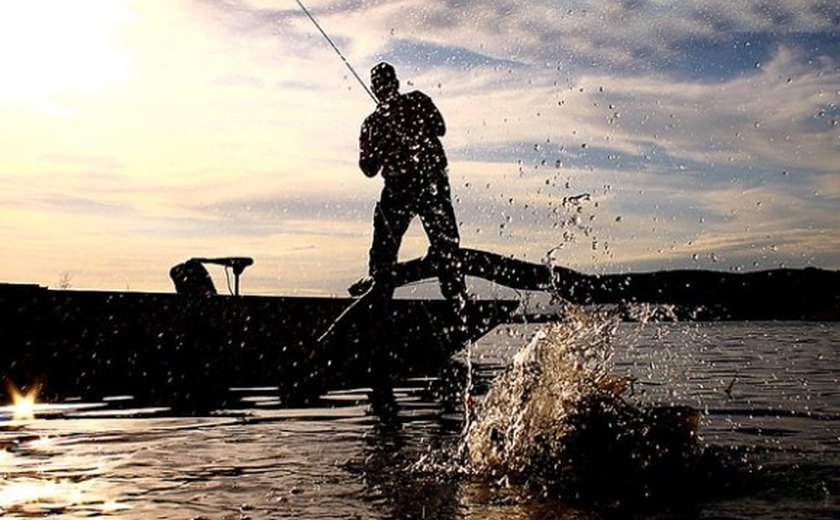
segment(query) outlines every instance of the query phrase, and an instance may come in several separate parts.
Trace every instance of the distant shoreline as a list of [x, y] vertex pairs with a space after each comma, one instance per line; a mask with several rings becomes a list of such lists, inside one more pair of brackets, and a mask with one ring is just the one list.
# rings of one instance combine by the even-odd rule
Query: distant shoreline
[[[627, 305], [624, 309], [624, 321], [639, 321], [634, 305], [650, 304], [651, 310], [643, 319], [657, 321], [840, 321], [840, 272], [811, 267], [796, 269], [787, 268], [741, 273], [699, 270], [681, 270], [599, 275], [586, 275], [560, 267], [557, 273], [557, 293], [566, 300], [578, 305]], [[0, 298], [24, 298], [38, 293], [67, 291], [64, 289], [52, 289], [31, 283], [0, 282]], [[536, 323], [562, 320], [564, 313], [562, 304], [535, 311], [520, 313], [512, 318], [517, 323]], [[68, 291], [120, 294], [144, 294], [146, 291]], [[261, 298], [288, 298], [281, 295], [249, 295]]]

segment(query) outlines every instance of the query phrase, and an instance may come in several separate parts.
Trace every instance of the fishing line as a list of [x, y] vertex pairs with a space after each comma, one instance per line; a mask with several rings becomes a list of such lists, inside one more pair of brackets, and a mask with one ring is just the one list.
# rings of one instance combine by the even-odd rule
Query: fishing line
[[350, 71], [365, 91], [375, 103], [379, 103], [377, 99], [357, 73], [355, 70], [340, 50], [300, 0], [296, 0], [297, 3], [303, 11], [319, 31]]

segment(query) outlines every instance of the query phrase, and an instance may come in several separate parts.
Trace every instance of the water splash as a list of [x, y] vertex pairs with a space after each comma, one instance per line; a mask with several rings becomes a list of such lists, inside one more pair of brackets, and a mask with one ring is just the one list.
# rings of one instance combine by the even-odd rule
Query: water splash
[[673, 479], [685, 473], [701, 453], [695, 436], [700, 414], [688, 407], [638, 407], [624, 397], [631, 380], [610, 374], [611, 342], [617, 331], [621, 315], [619, 311], [576, 312], [563, 322], [548, 324], [537, 332], [530, 341], [514, 358], [512, 363], [494, 382], [463, 437], [461, 449], [467, 472], [505, 482], [512, 481], [550, 483], [578, 498], [590, 496], [607, 497], [612, 500], [649, 496]]
[[465, 435], [464, 448], [470, 467], [474, 470], [524, 474], [532, 470], [536, 462], [550, 459], [562, 460], [566, 445], [564, 441], [575, 429], [571, 421], [576, 411], [588, 397], [608, 392], [606, 365], [609, 355], [608, 343], [619, 321], [614, 316], [597, 321], [579, 317], [568, 322], [550, 324], [536, 332], [527, 345], [517, 353], [508, 369], [498, 377], [489, 391]]

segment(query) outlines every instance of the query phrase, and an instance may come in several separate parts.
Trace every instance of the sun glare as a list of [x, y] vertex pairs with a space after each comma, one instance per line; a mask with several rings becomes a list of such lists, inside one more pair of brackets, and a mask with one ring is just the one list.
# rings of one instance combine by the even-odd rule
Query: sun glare
[[3, 73], [0, 89], [3, 101], [19, 104], [51, 102], [55, 96], [70, 95], [95, 95], [126, 79], [130, 72], [130, 63], [120, 41], [120, 30], [132, 17], [126, 0], [11, 0], [0, 4], [0, 63]]
[[12, 398], [11, 414], [13, 420], [31, 420], [35, 418], [35, 413], [37, 394], [37, 388], [34, 388], [25, 393], [21, 393], [14, 385], [9, 385], [9, 392]]

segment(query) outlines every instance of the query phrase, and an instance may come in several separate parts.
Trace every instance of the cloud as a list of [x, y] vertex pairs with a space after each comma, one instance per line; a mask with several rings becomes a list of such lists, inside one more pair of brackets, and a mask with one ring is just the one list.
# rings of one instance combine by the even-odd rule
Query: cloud
[[[404, 87], [430, 93], [446, 118], [451, 181], [464, 244], [538, 260], [559, 244], [558, 261], [583, 270], [699, 266], [730, 267], [779, 264], [839, 266], [835, 210], [840, 194], [838, 120], [840, 7], [829, 1], [664, 3], [654, 0], [534, 2], [308, 0], [304, 2], [363, 79], [379, 59], [395, 62]], [[55, 81], [22, 96], [23, 88], [0, 101], [0, 138], [4, 145], [2, 228], [13, 254], [0, 255], [15, 280], [51, 279], [63, 270], [73, 270], [80, 285], [170, 289], [165, 268], [192, 255], [251, 254], [258, 259], [252, 271], [255, 291], [337, 292], [365, 270], [372, 208], [382, 181], [363, 178], [356, 165], [359, 124], [374, 105], [348, 69], [294, 1], [236, 0], [122, 4], [114, 0], [118, 21], [94, 16], [110, 48], [97, 55], [118, 61], [119, 81], [107, 81], [92, 90]], [[424, 252], [426, 239], [417, 225], [406, 239], [404, 254], [411, 256]], [[37, 50], [55, 47], [49, 33], [24, 31]], [[587, 203], [570, 207], [563, 199], [589, 192]]]
[[[311, 2], [310, 8], [335, 33], [352, 39], [354, 48], [366, 55], [383, 54], [394, 39], [399, 41], [412, 40], [441, 47], [457, 47], [500, 59], [529, 63], [592, 68], [607, 70], [655, 72], [670, 69], [680, 71], [682, 58], [694, 48], [741, 44], [747, 48], [743, 53], [761, 57], [763, 34], [776, 35], [775, 39], [834, 32], [840, 15], [840, 8], [830, 3], [818, 1], [778, 2], [732, 2], [713, 1], [678, 4], [649, 1], [610, 2], [574, 1], [562, 5], [549, 1], [523, 3], [503, 0], [485, 2], [457, 1], [431, 3], [410, 0], [395, 2]], [[424, 54], [413, 58], [422, 64]]]

